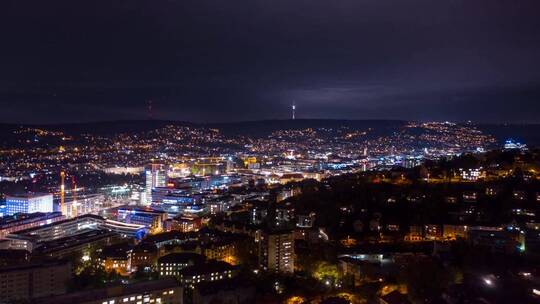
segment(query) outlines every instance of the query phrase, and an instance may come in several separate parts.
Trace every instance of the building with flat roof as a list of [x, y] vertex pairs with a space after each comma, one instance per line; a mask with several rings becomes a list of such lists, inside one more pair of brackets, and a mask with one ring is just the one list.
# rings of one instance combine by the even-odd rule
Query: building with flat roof
[[183, 304], [183, 289], [173, 278], [168, 279], [154, 280], [130, 284], [124, 284], [101, 289], [84, 291], [66, 294], [57, 296], [37, 299], [36, 303], [45, 304], [113, 304], [161, 303], [174, 304]]
[[142, 237], [146, 232], [146, 227], [143, 225], [129, 224], [107, 219], [100, 216], [87, 214], [74, 218], [56, 222], [46, 225], [28, 229], [17, 232], [18, 235], [37, 236], [42, 240], [48, 240], [66, 237], [82, 233], [89, 230], [105, 230], [117, 233], [123, 236], [138, 237]]
[[65, 202], [66, 216], [69, 218], [75, 217], [79, 215], [90, 214], [96, 214], [103, 209], [106, 201], [105, 195], [101, 193], [97, 194], [78, 194], [75, 196], [65, 197]]
[[96, 238], [98, 235], [90, 232], [102, 232], [99, 237], [133, 237], [140, 239], [146, 234], [147, 228], [143, 225], [129, 224], [111, 220], [95, 215], [87, 214], [79, 217], [63, 220], [46, 225], [31, 228], [11, 233], [5, 237], [11, 242], [10, 249], [23, 249], [31, 251], [45, 243], [61, 239], [70, 240], [71, 244], [82, 239], [77, 240], [77, 236], [81, 236], [85, 235], [89, 237], [93, 234]]
[[117, 208], [117, 220], [126, 223], [133, 224], [144, 225], [149, 228], [154, 232], [163, 230], [163, 222], [167, 220], [168, 216], [166, 212], [160, 210], [136, 208], [129, 206], [124, 206]]
[[158, 269], [160, 277], [165, 276], [170, 276], [179, 277], [181, 270], [187, 267], [191, 266], [200, 265], [204, 263], [205, 257], [202, 255], [194, 253], [172, 253], [164, 256], [158, 259]]
[[69, 236], [64, 238], [56, 239], [44, 242], [38, 242], [31, 253], [36, 256], [43, 256], [47, 257], [60, 258], [68, 256], [74, 253], [84, 252], [85, 250], [89, 250], [93, 247], [98, 247], [107, 246], [122, 240], [118, 234], [112, 232], [101, 230], [91, 230], [84, 233], [73, 236]]
[[19, 231], [41, 226], [53, 223], [64, 219], [64, 216], [59, 212], [54, 212], [50, 213], [42, 213], [20, 214], [15, 215], [3, 218], [0, 219], [0, 239], [4, 239], [8, 234], [13, 233]]
[[211, 260], [203, 264], [190, 266], [189, 266], [179, 271], [179, 279], [180, 283], [188, 287], [192, 288], [196, 285], [203, 282], [211, 282], [230, 279], [236, 276], [237, 271], [237, 267], [230, 264], [222, 261]]
[[[66, 291], [66, 284], [71, 278], [71, 264], [66, 261], [53, 262], [20, 266], [13, 266], [0, 268], [0, 303], [3, 303], [18, 300], [29, 300], [40, 297], [64, 294]], [[32, 303], [39, 303], [32, 300]]]
[[259, 263], [262, 268], [271, 272], [288, 273], [294, 273], [294, 236], [292, 232], [293, 231], [286, 230], [282, 231], [268, 231], [261, 233], [259, 244]]
[[15, 195], [6, 197], [6, 215], [13, 215], [19, 213], [51, 212], [53, 212], [53, 194], [35, 193], [30, 192], [23, 195]]

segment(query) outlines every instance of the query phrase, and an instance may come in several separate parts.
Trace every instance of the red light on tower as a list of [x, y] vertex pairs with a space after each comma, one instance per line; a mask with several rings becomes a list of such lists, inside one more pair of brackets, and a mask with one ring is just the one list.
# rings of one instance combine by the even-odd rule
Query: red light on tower
[[148, 117], [150, 120], [153, 119], [153, 104], [152, 100], [149, 100], [148, 103]]

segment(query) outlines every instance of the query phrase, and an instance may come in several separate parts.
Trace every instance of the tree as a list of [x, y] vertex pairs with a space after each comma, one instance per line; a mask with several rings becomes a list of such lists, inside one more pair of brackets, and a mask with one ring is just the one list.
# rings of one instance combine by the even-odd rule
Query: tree
[[149, 269], [145, 269], [145, 267], [138, 267], [136, 272], [133, 274], [132, 278], [135, 280], [140, 280], [140, 281], [157, 279], [159, 277], [159, 273], [157, 271], [153, 271]]
[[336, 265], [335, 264], [331, 264], [325, 261], [321, 261], [316, 264], [316, 265], [315, 269], [312, 274], [312, 276], [328, 285], [333, 284], [338, 280], [338, 270]]
[[92, 263], [86, 267], [79, 273], [74, 276], [67, 284], [68, 290], [73, 291], [103, 287], [107, 283], [112, 282], [116, 282], [120, 280], [120, 276], [115, 272], [107, 272], [101, 264], [97, 263]]

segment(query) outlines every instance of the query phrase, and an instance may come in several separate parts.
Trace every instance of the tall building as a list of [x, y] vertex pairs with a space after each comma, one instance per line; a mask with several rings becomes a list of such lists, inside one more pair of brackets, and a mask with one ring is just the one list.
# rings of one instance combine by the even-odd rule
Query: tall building
[[44, 213], [53, 212], [53, 195], [49, 194], [27, 193], [28, 194], [17, 196], [6, 196], [6, 215], [13, 215], [17, 213], [29, 213], [42, 212]]
[[164, 165], [160, 164], [152, 164], [145, 169], [146, 181], [146, 185], [145, 189], [146, 195], [146, 203], [148, 204], [152, 203], [152, 189], [159, 187], [165, 187], [167, 182], [167, 174]]
[[281, 231], [267, 231], [262, 233], [259, 242], [259, 263], [262, 268], [268, 271], [282, 273], [294, 273], [294, 237], [292, 231], [288, 230], [283, 230]]

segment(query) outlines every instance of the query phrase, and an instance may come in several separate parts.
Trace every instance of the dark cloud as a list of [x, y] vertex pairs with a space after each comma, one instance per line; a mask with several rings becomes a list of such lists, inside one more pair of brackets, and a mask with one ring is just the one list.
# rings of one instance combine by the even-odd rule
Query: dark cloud
[[540, 3], [535, 0], [510, 1], [348, 0], [331, 1], [321, 0], [168, 0], [70, 1], [6, 0], [0, 9], [0, 120], [12, 122], [45, 122], [145, 118], [147, 100], [153, 100], [155, 118], [201, 121], [229, 121], [288, 117], [290, 103], [297, 102], [300, 117], [321, 117], [354, 119], [379, 118], [536, 122], [540, 112], [539, 88], [540, 70]]

